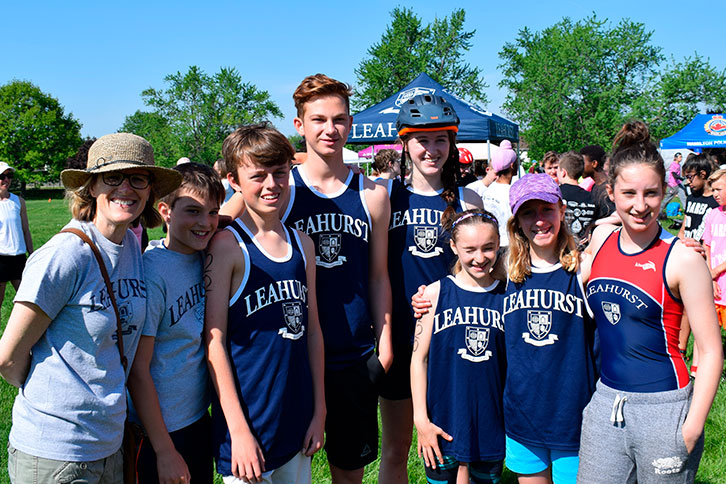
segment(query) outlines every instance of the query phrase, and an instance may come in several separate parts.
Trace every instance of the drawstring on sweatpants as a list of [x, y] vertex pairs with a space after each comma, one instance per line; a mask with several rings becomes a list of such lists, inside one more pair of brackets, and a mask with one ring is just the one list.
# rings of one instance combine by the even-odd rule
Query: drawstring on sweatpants
[[615, 424], [620, 424], [624, 422], [623, 412], [623, 408], [626, 400], [627, 400], [627, 396], [622, 397], [618, 394], [617, 394], [613, 403], [610, 421]]

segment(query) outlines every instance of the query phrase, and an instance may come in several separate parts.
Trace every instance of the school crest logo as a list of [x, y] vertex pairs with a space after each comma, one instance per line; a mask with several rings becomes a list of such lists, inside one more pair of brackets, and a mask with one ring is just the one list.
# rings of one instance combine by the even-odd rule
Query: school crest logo
[[341, 265], [347, 260], [345, 256], [339, 256], [341, 248], [341, 234], [321, 234], [319, 238], [318, 249], [318, 253], [321, 255], [316, 256], [316, 265], [329, 268]]
[[[136, 325], [129, 324], [133, 317], [133, 307], [130, 303], [126, 302], [121, 304], [118, 306], [120, 322], [121, 323], [122, 331], [121, 331], [123, 336], [128, 336], [134, 333], [138, 329]], [[115, 341], [117, 341], [117, 334], [115, 330], [111, 338]]]
[[558, 339], [558, 335], [550, 333], [552, 325], [552, 312], [541, 310], [529, 310], [527, 313], [527, 322], [528, 332], [522, 334], [524, 341], [529, 344], [540, 347], [554, 344]]
[[617, 324], [621, 318], [621, 313], [619, 304], [604, 301], [600, 304], [608, 321], [613, 325]]
[[443, 249], [440, 247], [435, 247], [439, 237], [438, 227], [424, 226], [416, 226], [414, 229], [414, 238], [415, 246], [409, 246], [408, 250], [414, 255], [423, 258], [432, 258], [442, 253]]
[[304, 329], [302, 325], [303, 319], [303, 310], [301, 302], [297, 301], [292, 302], [287, 302], [282, 304], [283, 316], [286, 326], [285, 328], [281, 328], [278, 332], [283, 338], [295, 340], [299, 339], [303, 335]]
[[487, 361], [492, 356], [492, 352], [486, 349], [488, 345], [490, 332], [490, 328], [482, 328], [474, 326], [466, 326], [465, 341], [466, 348], [459, 349], [457, 353], [464, 359], [473, 362]]
[[196, 319], [199, 323], [203, 325], [204, 321], [205, 313], [205, 303], [203, 299], [196, 307], [195, 310], [195, 315]]

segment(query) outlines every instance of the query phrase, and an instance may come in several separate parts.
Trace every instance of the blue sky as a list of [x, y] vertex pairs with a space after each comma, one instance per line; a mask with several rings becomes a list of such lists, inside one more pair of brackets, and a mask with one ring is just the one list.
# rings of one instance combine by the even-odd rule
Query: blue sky
[[498, 54], [504, 43], [513, 41], [522, 27], [540, 31], [567, 16], [577, 20], [593, 13], [614, 23], [625, 17], [644, 23], [647, 29], [654, 31], [652, 43], [663, 48], [663, 54], [679, 59], [697, 52], [721, 70], [726, 66], [726, 50], [723, 39], [726, 4], [713, 1], [710, 10], [673, 1], [544, 2], [524, 0], [517, 2], [472, 1], [396, 3], [385, 1], [331, 2], [277, 1], [250, 2], [234, 1], [198, 1], [50, 2], [0, 0], [4, 20], [0, 44], [0, 85], [15, 79], [29, 80], [58, 99], [81, 122], [83, 136], [101, 136], [118, 130], [127, 116], [144, 107], [140, 94], [147, 87], [164, 88], [163, 76], [197, 65], [210, 75], [224, 66], [236, 67], [244, 80], [268, 91], [286, 117], [272, 122], [286, 134], [292, 134], [294, 112], [291, 94], [302, 78], [318, 71], [355, 85], [355, 70], [371, 45], [379, 40], [390, 20], [390, 12], [395, 6], [412, 7], [424, 22], [448, 15], [455, 7], [467, 10], [466, 30], [477, 29], [466, 61], [481, 68], [488, 83], [489, 109], [498, 113], [506, 93], [496, 86], [501, 79]]

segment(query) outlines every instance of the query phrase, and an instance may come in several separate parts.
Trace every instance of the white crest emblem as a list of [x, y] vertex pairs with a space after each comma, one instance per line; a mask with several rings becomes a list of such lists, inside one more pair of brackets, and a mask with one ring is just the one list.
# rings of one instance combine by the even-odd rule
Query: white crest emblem
[[287, 327], [285, 328], [281, 328], [278, 332], [283, 338], [295, 340], [299, 339], [302, 336], [304, 329], [302, 325], [303, 317], [303, 310], [301, 302], [297, 301], [292, 302], [287, 302], [282, 304], [283, 314], [283, 318]]
[[467, 326], [466, 329], [465, 338], [466, 348], [462, 348], [458, 350], [458, 354], [464, 359], [473, 362], [479, 362], [488, 360], [491, 356], [492, 352], [486, 349], [488, 345], [490, 330], [489, 328], [482, 328], [474, 326]]
[[435, 247], [439, 237], [438, 227], [424, 226], [416, 226], [414, 229], [414, 238], [415, 246], [409, 246], [408, 250], [414, 255], [423, 258], [432, 258], [442, 253], [443, 249], [440, 247]]
[[522, 334], [524, 341], [532, 345], [539, 347], [554, 344], [558, 339], [558, 335], [550, 333], [552, 325], [552, 315], [551, 311], [537, 310], [528, 310], [527, 315], [527, 324], [529, 332]]
[[613, 325], [617, 324], [621, 318], [621, 313], [619, 304], [604, 301], [600, 304], [608, 321]]
[[318, 266], [329, 268], [341, 265], [346, 261], [346, 257], [339, 255], [341, 248], [341, 234], [321, 234], [319, 238], [318, 249], [319, 256], [316, 256], [316, 261]]

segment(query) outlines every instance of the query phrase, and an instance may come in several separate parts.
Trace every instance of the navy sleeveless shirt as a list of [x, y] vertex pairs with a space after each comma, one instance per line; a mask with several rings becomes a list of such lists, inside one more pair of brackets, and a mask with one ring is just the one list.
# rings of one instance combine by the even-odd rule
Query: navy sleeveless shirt
[[[229, 302], [227, 333], [227, 349], [234, 374], [241, 405], [248, 423], [263, 452], [266, 470], [274, 470], [289, 461], [302, 448], [304, 437], [313, 415], [313, 389], [307, 342], [308, 306], [304, 250], [297, 234], [289, 228], [285, 228], [289, 249], [287, 255], [281, 258], [273, 258], [253, 238], [246, 226], [238, 219], [226, 228], [237, 238], [245, 260], [245, 273], [241, 285]], [[213, 402], [213, 436], [218, 473], [231, 476], [231, 437], [219, 402], [216, 397]]]
[[498, 281], [487, 288], [461, 287], [454, 276], [448, 276], [440, 280], [440, 290], [433, 325], [428, 359], [427, 382], [427, 406], [430, 420], [453, 437], [452, 443], [440, 438], [439, 443], [442, 453], [463, 462], [491, 461], [504, 459], [505, 447], [502, 400], [506, 370], [504, 331], [501, 311], [505, 285]]
[[[389, 229], [388, 269], [392, 290], [392, 336], [395, 345], [412, 346], [415, 321], [411, 304], [411, 298], [420, 285], [427, 285], [447, 275], [452, 267], [455, 257], [450, 248], [448, 235], [443, 233], [441, 225], [441, 217], [448, 204], [437, 193], [425, 194], [415, 191], [411, 187], [394, 186], [391, 198], [391, 218]], [[459, 202], [456, 208], [457, 213], [463, 210], [462, 203], [463, 188], [459, 188]]]
[[304, 177], [299, 169], [295, 168], [291, 173], [290, 201], [282, 219], [284, 223], [305, 233], [313, 239], [316, 252], [316, 283], [320, 324], [324, 337], [326, 366], [330, 368], [345, 368], [371, 354], [375, 347], [375, 339], [369, 307], [369, 255], [370, 233], [372, 225], [363, 190], [364, 177], [351, 171], [343, 187], [338, 193], [327, 195], [316, 190]]
[[521, 284], [509, 281], [503, 308], [507, 353], [507, 384], [504, 395], [504, 404], [506, 431], [509, 437], [523, 444], [565, 451], [575, 451], [579, 449], [582, 414], [594, 391], [597, 378], [594, 353], [595, 323], [585, 300], [583, 284], [579, 273], [567, 272], [559, 263], [546, 268], [532, 267], [531, 274]]

